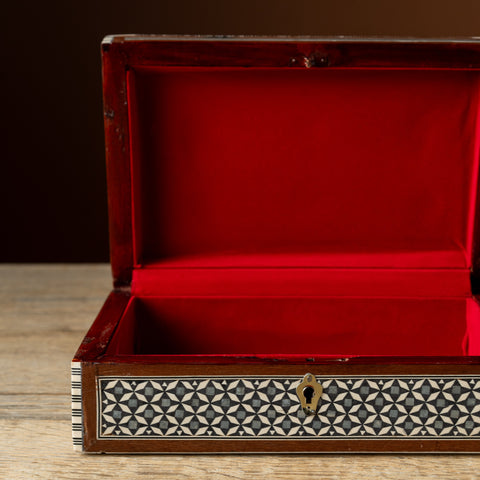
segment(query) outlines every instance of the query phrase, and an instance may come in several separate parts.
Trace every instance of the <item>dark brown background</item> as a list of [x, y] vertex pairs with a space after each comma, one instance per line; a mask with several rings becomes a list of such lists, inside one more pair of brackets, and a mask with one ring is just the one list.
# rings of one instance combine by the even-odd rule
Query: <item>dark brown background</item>
[[0, 242], [0, 262], [55, 262], [108, 261], [108, 242], [105, 174], [104, 166], [99, 45], [105, 35], [115, 33], [164, 33], [217, 34], [380, 35], [437, 37], [480, 36], [480, 1], [364, 0], [353, 1], [257, 0], [231, 1], [212, 0], [140, 1], [130, 0], [64, 1], [57, 0], [49, 2], [10, 2], [2, 7], [2, 80], [1, 126], [3, 150], [0, 195], [2, 214]]

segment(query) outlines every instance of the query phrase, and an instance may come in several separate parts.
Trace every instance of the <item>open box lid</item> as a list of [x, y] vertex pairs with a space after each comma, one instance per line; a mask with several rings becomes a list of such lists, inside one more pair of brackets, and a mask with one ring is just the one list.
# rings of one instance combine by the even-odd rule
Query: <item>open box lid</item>
[[[479, 143], [480, 44], [473, 41], [442, 42], [297, 39], [232, 39], [120, 36], [107, 38], [103, 44], [105, 121], [110, 220], [111, 259], [115, 285], [121, 287], [135, 283], [139, 289], [168, 292], [190, 285], [188, 294], [210, 289], [212, 272], [216, 272], [216, 294], [233, 279], [241, 295], [263, 284], [265, 294], [278, 288], [304, 295], [350, 290], [362, 295], [387, 289], [404, 295], [432, 290], [441, 295], [471, 295], [470, 272], [476, 274], [479, 264], [475, 222]], [[364, 272], [375, 272], [366, 281]]]

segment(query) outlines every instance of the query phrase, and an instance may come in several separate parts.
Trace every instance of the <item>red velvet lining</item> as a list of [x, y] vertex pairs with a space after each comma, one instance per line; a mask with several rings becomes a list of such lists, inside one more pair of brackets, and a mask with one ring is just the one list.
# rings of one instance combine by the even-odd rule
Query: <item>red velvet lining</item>
[[473, 300], [467, 301], [467, 333], [465, 337], [464, 345], [464, 349], [467, 355], [476, 356], [480, 356], [480, 306], [478, 302], [478, 297]]
[[315, 296], [330, 297], [334, 296], [399, 297], [466, 297], [471, 295], [470, 279], [469, 272], [465, 269], [447, 269], [337, 268], [178, 268], [161, 266], [157, 268], [144, 268], [134, 271], [132, 283], [132, 293], [138, 296], [271, 296]]
[[478, 305], [471, 299], [443, 299], [301, 298], [272, 297], [254, 298], [200, 297], [172, 298], [150, 297], [152, 298], [133, 299], [109, 348], [109, 354], [204, 355], [248, 355], [289, 357], [293, 355], [318, 356], [382, 355], [389, 356], [448, 356], [478, 354], [480, 341], [478, 333], [479, 317]]
[[361, 355], [480, 355], [480, 308], [472, 298], [469, 282], [477, 185], [479, 137], [478, 114], [479, 73], [471, 71], [332, 69], [275, 69], [134, 67], [127, 74], [131, 149], [134, 261], [132, 293], [136, 296], [125, 312], [108, 351], [113, 354], [334, 356]]
[[416, 267], [431, 266], [429, 252], [452, 252], [439, 258], [439, 267], [463, 267], [471, 265], [471, 242], [476, 182], [476, 153], [479, 73], [474, 71], [270, 69], [133, 68], [128, 75], [133, 181], [135, 262], [142, 265], [159, 260], [195, 256], [250, 255], [250, 260], [264, 263], [262, 256], [279, 253], [302, 254], [384, 254], [385, 265], [391, 264], [390, 255], [405, 252], [417, 253]]

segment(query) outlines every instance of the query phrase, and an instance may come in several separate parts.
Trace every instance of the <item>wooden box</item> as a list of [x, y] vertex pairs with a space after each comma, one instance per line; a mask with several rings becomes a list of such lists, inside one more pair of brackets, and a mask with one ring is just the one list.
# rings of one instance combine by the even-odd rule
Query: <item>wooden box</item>
[[75, 447], [86, 452], [247, 452], [480, 451], [480, 308], [478, 300], [480, 264], [478, 178], [480, 138], [480, 44], [474, 41], [376, 41], [343, 39], [283, 39], [114, 36], [103, 41], [104, 103], [113, 290], [74, 358], [72, 366], [73, 434]]

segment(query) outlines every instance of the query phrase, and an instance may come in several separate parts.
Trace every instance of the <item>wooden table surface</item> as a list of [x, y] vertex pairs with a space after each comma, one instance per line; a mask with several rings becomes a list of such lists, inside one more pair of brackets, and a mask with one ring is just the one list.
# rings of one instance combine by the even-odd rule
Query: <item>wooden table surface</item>
[[303, 456], [277, 455], [220, 456], [216, 455], [188, 456], [152, 456], [89, 455], [73, 452], [71, 444], [70, 405], [70, 360], [110, 290], [111, 281], [109, 265], [0, 265], [0, 479], [80, 479], [167, 478], [218, 479], [263, 478], [268, 480], [321, 478], [334, 479], [364, 478], [369, 480], [394, 478], [423, 479], [480, 479], [480, 456], [468, 455], [308, 455]]

